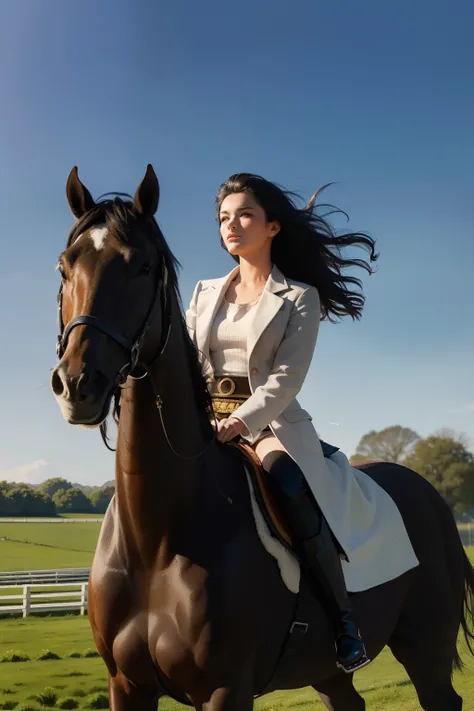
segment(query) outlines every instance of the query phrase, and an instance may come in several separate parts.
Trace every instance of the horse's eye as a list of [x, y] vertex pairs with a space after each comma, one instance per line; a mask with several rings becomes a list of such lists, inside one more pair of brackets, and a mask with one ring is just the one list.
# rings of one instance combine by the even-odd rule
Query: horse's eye
[[149, 263], [145, 263], [140, 267], [139, 274], [140, 275], [149, 275], [152, 269], [152, 265]]
[[64, 279], [66, 278], [64, 269], [60, 262], [56, 267], [56, 269], [59, 273], [62, 279]]

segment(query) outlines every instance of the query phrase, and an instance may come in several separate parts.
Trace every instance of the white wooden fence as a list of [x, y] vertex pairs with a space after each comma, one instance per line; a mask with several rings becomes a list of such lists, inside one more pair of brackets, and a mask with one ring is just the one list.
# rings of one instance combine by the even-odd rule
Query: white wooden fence
[[33, 585], [66, 583], [71, 584], [83, 582], [87, 582], [89, 577], [89, 568], [64, 568], [64, 569], [21, 571], [0, 571], [0, 588], [5, 587], [15, 587], [28, 584]]
[[[20, 593], [0, 596], [0, 615], [7, 614], [21, 614], [25, 617], [33, 612], [44, 612], [63, 611], [67, 610], [74, 611], [79, 610], [81, 615], [85, 615], [87, 608], [87, 596], [88, 582], [74, 583], [70, 583], [24, 585]], [[78, 590], [63, 592], [33, 592], [32, 589], [41, 588], [52, 588], [77, 587]], [[18, 600], [18, 604], [6, 605], [3, 601]], [[65, 598], [75, 598], [74, 600], [62, 602]], [[35, 602], [41, 599], [47, 599], [47, 602]]]

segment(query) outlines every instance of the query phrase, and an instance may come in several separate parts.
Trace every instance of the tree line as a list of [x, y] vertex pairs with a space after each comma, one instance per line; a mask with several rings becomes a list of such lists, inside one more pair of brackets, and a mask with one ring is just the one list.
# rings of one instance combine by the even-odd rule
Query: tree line
[[350, 460], [354, 467], [370, 460], [379, 460], [401, 464], [412, 469], [425, 478], [441, 493], [454, 512], [461, 514], [474, 509], [474, 456], [467, 446], [468, 442], [466, 437], [445, 429], [423, 439], [413, 430], [396, 424], [379, 431], [372, 430], [363, 436]]
[[104, 513], [115, 491], [115, 487], [109, 484], [89, 490], [85, 490], [60, 477], [56, 477], [47, 480], [36, 487], [23, 483], [14, 483], [6, 481], [0, 481], [0, 516], [38, 516], [52, 517], [64, 513], [81, 513], [100, 514]]
[[[474, 456], [467, 446], [466, 438], [446, 429], [422, 439], [413, 429], [395, 425], [379, 431], [372, 430], [363, 436], [350, 460], [354, 467], [370, 460], [380, 460], [404, 465], [414, 470], [429, 481], [442, 495], [453, 510], [459, 515], [474, 509]], [[116, 489], [111, 481], [99, 488], [76, 487], [70, 482], [60, 477], [49, 479], [36, 487], [21, 483], [0, 481], [0, 516], [54, 516], [60, 513], [104, 513]]]

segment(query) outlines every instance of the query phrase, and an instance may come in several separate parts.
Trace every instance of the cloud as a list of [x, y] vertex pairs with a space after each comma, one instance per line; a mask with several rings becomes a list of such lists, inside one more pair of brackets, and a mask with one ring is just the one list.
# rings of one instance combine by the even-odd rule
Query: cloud
[[32, 484], [36, 484], [40, 483], [45, 479], [44, 470], [49, 464], [45, 459], [39, 459], [32, 462], [14, 467], [7, 470], [0, 470], [0, 479], [15, 482], [20, 482]]
[[463, 414], [461, 415], [466, 414], [474, 413], [474, 402], [473, 402], [460, 406], [448, 409], [448, 414], [456, 414], [454, 415]]

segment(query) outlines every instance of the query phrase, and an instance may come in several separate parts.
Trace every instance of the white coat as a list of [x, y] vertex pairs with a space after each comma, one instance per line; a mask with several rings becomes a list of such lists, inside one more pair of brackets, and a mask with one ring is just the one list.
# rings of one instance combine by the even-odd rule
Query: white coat
[[[348, 558], [343, 564], [347, 588], [353, 592], [370, 588], [392, 579], [418, 564], [398, 509], [390, 496], [367, 475], [351, 467], [345, 455], [340, 450], [328, 459], [324, 458], [320, 442], [309, 413], [301, 407], [296, 398], [303, 384], [314, 353], [321, 316], [319, 294], [315, 287], [288, 279], [274, 265], [255, 310], [247, 341], [248, 375], [252, 395], [234, 412], [249, 428], [251, 442], [268, 424], [285, 449], [300, 467], [334, 534]], [[223, 278], [199, 281], [196, 286], [186, 316], [187, 329], [199, 352], [204, 375], [208, 378], [213, 376], [209, 345], [211, 327], [227, 288], [239, 270], [238, 266]]]

